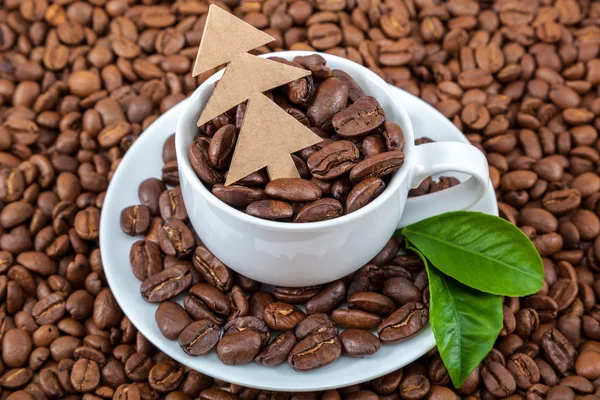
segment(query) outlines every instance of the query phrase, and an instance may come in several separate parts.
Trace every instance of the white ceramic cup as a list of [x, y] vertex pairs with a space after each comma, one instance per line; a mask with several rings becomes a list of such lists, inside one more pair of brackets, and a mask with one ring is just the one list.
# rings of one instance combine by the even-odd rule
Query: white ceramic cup
[[[395, 122], [402, 128], [405, 138], [405, 163], [395, 174], [382, 194], [366, 206], [348, 215], [325, 221], [299, 224], [264, 220], [246, 214], [229, 206], [217, 198], [199, 181], [188, 160], [188, 147], [200, 132], [196, 124], [202, 111], [213, 91], [215, 81], [222, 77], [222, 71], [210, 77], [191, 95], [191, 101], [180, 117], [177, 125], [175, 141], [181, 189], [190, 221], [203, 242], [214, 255], [238, 273], [261, 282], [280, 286], [297, 287], [321, 284], [346, 276], [370, 261], [383, 247], [396, 230], [407, 221], [411, 222], [449, 211], [467, 209], [483, 197], [489, 178], [486, 158], [478, 149], [470, 145], [454, 142], [437, 142], [415, 146], [412, 126], [407, 113], [397, 96], [392, 93], [385, 81], [368, 69], [351, 61], [332, 55], [320, 53], [331, 69], [341, 69], [351, 75], [367, 94], [375, 97], [385, 111], [387, 120]], [[468, 174], [472, 177], [458, 190], [436, 193], [434, 203], [423, 196], [423, 207], [413, 211], [415, 217], [402, 218], [409, 189], [417, 187], [426, 177], [445, 172], [459, 172]], [[312, 54], [308, 52], [288, 51], [268, 54], [263, 57], [277, 56], [290, 60], [299, 55]], [[419, 137], [427, 136], [427, 132], [419, 132]]]

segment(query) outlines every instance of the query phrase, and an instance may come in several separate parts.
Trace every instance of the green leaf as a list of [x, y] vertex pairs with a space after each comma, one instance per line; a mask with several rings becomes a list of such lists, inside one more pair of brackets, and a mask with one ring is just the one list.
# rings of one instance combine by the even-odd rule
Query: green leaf
[[470, 287], [489, 293], [515, 297], [533, 294], [539, 291], [542, 286], [544, 277], [542, 260], [532, 243], [516, 226], [498, 217], [477, 212], [458, 211], [446, 213], [426, 219], [401, 229], [400, 233], [443, 273]]
[[492, 348], [503, 325], [503, 314], [501, 297], [496, 295], [484, 293], [464, 285], [450, 277], [445, 275], [429, 263], [427, 259], [415, 249], [407, 246], [421, 256], [425, 264], [429, 279], [430, 301], [430, 321], [439, 352], [455, 387], [460, 387], [472, 372], [486, 356]]

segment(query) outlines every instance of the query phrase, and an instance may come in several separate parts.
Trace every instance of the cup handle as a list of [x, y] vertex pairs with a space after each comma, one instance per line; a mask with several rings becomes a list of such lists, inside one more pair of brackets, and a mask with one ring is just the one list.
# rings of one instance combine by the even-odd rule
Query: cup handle
[[458, 172], [471, 175], [471, 178], [461, 184], [448, 189], [423, 196], [414, 201], [407, 202], [398, 226], [400, 228], [441, 213], [468, 209], [482, 199], [486, 192], [489, 180], [489, 171], [487, 161], [483, 153], [473, 145], [457, 142], [432, 142], [413, 147], [416, 161], [412, 167], [412, 173], [411, 188], [416, 188], [425, 179], [429, 176], [446, 172]]

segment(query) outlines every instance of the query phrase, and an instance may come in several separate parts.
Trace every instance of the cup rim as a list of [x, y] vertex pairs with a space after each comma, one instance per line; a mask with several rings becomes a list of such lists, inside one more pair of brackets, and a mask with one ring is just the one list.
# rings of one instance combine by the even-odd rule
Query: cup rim
[[[207, 189], [193, 170], [188, 157], [188, 150], [183, 144], [183, 133], [186, 123], [186, 116], [197, 111], [194, 107], [202, 93], [224, 74], [225, 68], [208, 77], [190, 96], [190, 103], [186, 106], [178, 120], [175, 133], [176, 156], [180, 172], [185, 175], [193, 190], [198, 192], [202, 196], [213, 206], [235, 218], [247, 223], [273, 230], [281, 230], [298, 232], [332, 228], [368, 216], [379, 206], [388, 201], [391, 196], [395, 195], [402, 182], [409, 178], [410, 164], [405, 161], [401, 169], [394, 173], [390, 182], [378, 197], [362, 208], [349, 214], [328, 220], [304, 223], [297, 223], [267, 220], [249, 215], [227, 204], [216, 197]], [[323, 57], [328, 61], [333, 60], [344, 65], [341, 69], [353, 76], [346, 68], [357, 69], [359, 73], [365, 75], [382, 89], [384, 94], [390, 98], [394, 108], [404, 125], [402, 129], [405, 137], [403, 152], [407, 155], [412, 155], [414, 146], [414, 133], [410, 118], [399, 97], [390, 89], [388, 84], [379, 76], [367, 68], [350, 60], [334, 55], [320, 52], [306, 51], [280, 51], [258, 55], [264, 58], [277, 56], [287, 58], [317, 54]]]

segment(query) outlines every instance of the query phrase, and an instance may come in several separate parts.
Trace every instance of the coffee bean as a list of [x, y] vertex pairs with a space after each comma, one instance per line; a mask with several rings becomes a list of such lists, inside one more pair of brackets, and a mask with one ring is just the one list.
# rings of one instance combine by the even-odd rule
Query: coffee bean
[[[348, 88], [342, 81], [334, 77], [330, 77], [322, 82], [316, 91], [312, 104], [308, 107], [307, 116], [312, 126], [325, 130], [332, 129], [331, 120], [334, 115], [346, 107], [348, 96]], [[312, 32], [314, 33], [319, 28], [315, 28]]]
[[189, 228], [180, 220], [174, 217], [170, 217], [163, 221], [159, 227], [158, 232], [158, 239], [160, 247], [166, 254], [180, 258], [190, 254], [193, 250], [196, 242]]
[[339, 201], [329, 198], [323, 198], [307, 204], [299, 209], [296, 214], [293, 221], [298, 223], [309, 222], [315, 222], [327, 220], [341, 216], [343, 213], [343, 206]]
[[326, 314], [320, 313], [310, 315], [298, 323], [295, 329], [295, 335], [297, 340], [302, 340], [308, 336], [317, 333], [321, 333], [327, 331], [335, 332], [337, 335], [337, 329], [334, 324], [330, 317]]
[[135, 206], [131, 206], [125, 209], [121, 213], [120, 222], [123, 232], [129, 235], [140, 235], [146, 232], [150, 224], [150, 211], [148, 207], [141, 205], [137, 205]]
[[342, 354], [351, 356], [352, 357], [362, 357], [376, 353], [379, 349], [381, 344], [378, 337], [367, 331], [358, 329], [348, 329], [340, 334], [339, 337], [342, 347]]
[[538, 383], [540, 379], [540, 375], [538, 367], [530, 356], [520, 353], [515, 353], [507, 362], [506, 366], [515, 379], [517, 386], [522, 389], [528, 389], [534, 384]]
[[332, 333], [324, 332], [311, 335], [299, 342], [293, 347], [288, 356], [288, 362], [292, 368], [297, 371], [307, 371], [327, 365], [333, 362], [340, 357], [342, 350], [341, 344], [336, 335]]
[[292, 305], [280, 302], [275, 302], [267, 305], [264, 311], [264, 320], [271, 329], [282, 331], [288, 331], [294, 329], [299, 322], [303, 320], [306, 316], [302, 311]]
[[135, 381], [143, 381], [147, 379], [150, 371], [156, 363], [148, 356], [142, 352], [136, 352], [130, 356], [127, 360], [125, 364], [125, 372], [128, 378]]
[[177, 265], [151, 276], [141, 283], [140, 289], [143, 299], [151, 303], [158, 303], [173, 298], [188, 288], [191, 282], [191, 275], [187, 267], [181, 265]]
[[129, 258], [133, 273], [139, 281], [142, 281], [153, 275], [157, 274], [163, 270], [162, 260], [160, 248], [156, 243], [146, 240], [138, 240], [131, 246]]
[[422, 293], [412, 282], [405, 278], [401, 277], [394, 277], [385, 281], [383, 289], [383, 293], [397, 304], [400, 306], [412, 302], [419, 302], [422, 298]]
[[375, 177], [379, 178], [393, 173], [399, 169], [404, 162], [404, 154], [400, 151], [389, 151], [387, 152], [381, 153], [368, 158], [360, 162], [353, 167], [349, 175], [352, 182], [358, 182], [363, 180], [363, 179]]
[[424, 397], [430, 390], [431, 386], [429, 381], [426, 376], [420, 374], [417, 374], [406, 377], [404, 380], [402, 380], [399, 386], [399, 391], [401, 398], [408, 400], [415, 400]]
[[10, 329], [2, 336], [2, 359], [7, 367], [12, 368], [23, 367], [29, 359], [30, 354], [32, 350], [32, 342], [28, 333], [22, 329]]
[[160, 195], [165, 190], [165, 186], [162, 181], [155, 178], [148, 178], [139, 185], [138, 192], [138, 196], [141, 204], [147, 207], [150, 211], [151, 215], [159, 215], [160, 211], [159, 200]]
[[308, 287], [289, 288], [285, 287], [275, 287], [273, 290], [273, 294], [276, 299], [282, 302], [286, 302], [292, 304], [297, 304], [306, 303], [310, 299], [319, 293], [321, 286], [310, 286]]
[[374, 177], [369, 177], [359, 182], [350, 192], [347, 197], [345, 206], [346, 214], [353, 212], [365, 206], [379, 196], [385, 188], [385, 183], [380, 178]]
[[493, 395], [499, 397], [505, 397], [513, 393], [516, 389], [516, 382], [508, 370], [501, 364], [497, 362], [490, 362], [483, 367], [481, 375], [483, 382], [488, 391]]
[[220, 331], [217, 326], [210, 322], [205, 320], [201, 320], [192, 323], [185, 328], [180, 334], [178, 340], [183, 351], [192, 356], [198, 356], [206, 353], [216, 346], [220, 336]]
[[83, 393], [93, 392], [100, 383], [100, 373], [98, 365], [95, 361], [85, 359], [81, 359], [76, 361], [72, 368], [70, 380], [73, 387], [76, 390]]
[[237, 139], [237, 130], [235, 125], [230, 124], [224, 126], [217, 130], [217, 131], [213, 137], [208, 148], [208, 158], [213, 167], [221, 169], [226, 168], [230, 161]]
[[274, 220], [278, 220], [291, 218], [293, 214], [292, 206], [287, 202], [276, 200], [262, 200], [258, 201], [255, 201], [248, 205], [245, 212], [250, 215], [265, 219]]
[[344, 174], [354, 166], [358, 160], [360, 154], [358, 149], [352, 142], [341, 140], [332, 143], [326, 146], [309, 157], [307, 163], [311, 173], [318, 179], [329, 180], [336, 178]]
[[213, 168], [210, 163], [208, 154], [210, 143], [206, 138], [201, 137], [197, 137], [189, 148], [188, 153], [189, 160], [192, 167], [200, 179], [207, 184], [213, 184], [220, 183], [223, 179], [222, 173]]
[[160, 393], [168, 393], [174, 391], [180, 384], [184, 377], [184, 370], [182, 366], [172, 361], [164, 361], [156, 364], [150, 371], [148, 380], [150, 387]]
[[159, 204], [160, 214], [163, 219], [173, 217], [183, 221], [187, 219], [188, 215], [183, 200], [180, 187], [178, 185], [172, 189], [162, 192], [159, 198]]
[[239, 365], [246, 364], [253, 360], [260, 350], [262, 341], [261, 336], [256, 330], [250, 328], [241, 331], [226, 335], [217, 343], [217, 355], [222, 362], [227, 365]]
[[240, 209], [245, 209], [253, 202], [266, 199], [265, 193], [263, 189], [238, 185], [225, 186], [221, 184], [215, 184], [212, 189], [213, 194], [222, 201], [231, 206]]
[[351, 309], [358, 309], [383, 316], [391, 314], [396, 308], [396, 306], [390, 298], [381, 294], [372, 292], [358, 292], [348, 299], [348, 307]]
[[265, 366], [275, 366], [285, 362], [291, 349], [294, 347], [297, 342], [294, 333], [290, 332], [285, 332], [278, 336], [270, 343], [255, 357], [255, 361], [259, 364]]
[[231, 289], [233, 282], [233, 272], [219, 260], [204, 246], [197, 246], [194, 252], [193, 259], [193, 265], [200, 273], [207, 283], [223, 291]]
[[555, 329], [550, 329], [541, 336], [540, 346], [544, 351], [545, 357], [554, 368], [562, 374], [564, 374], [570, 369], [574, 367], [576, 351], [568, 341], [560, 332]]
[[424, 308], [422, 304], [418, 303], [408, 303], [394, 312], [378, 326], [379, 339], [384, 343], [397, 343], [415, 335], [427, 322], [429, 317], [428, 310]]
[[191, 323], [191, 318], [179, 304], [171, 301], [167, 301], [160, 304], [156, 310], [155, 316], [157, 324], [163, 335], [168, 339], [173, 340], [177, 339], [182, 330]]
[[265, 189], [265, 193], [269, 196], [280, 200], [302, 202], [314, 201], [321, 197], [322, 194], [320, 189], [317, 185], [310, 181], [299, 178], [282, 178], [273, 180], [266, 185]]
[[247, 329], [252, 329], [256, 331], [260, 334], [263, 346], [269, 342], [270, 338], [270, 332], [267, 325], [264, 321], [252, 316], [243, 316], [231, 320], [225, 325], [224, 330], [224, 335], [228, 335], [234, 333], [243, 331]]
[[229, 298], [219, 290], [210, 285], [201, 283], [195, 285], [189, 289], [189, 293], [197, 297], [213, 311], [222, 315], [229, 315], [231, 308], [231, 302]]
[[379, 128], [385, 121], [385, 113], [375, 98], [369, 96], [365, 96], [356, 100], [352, 105], [337, 113], [333, 116], [332, 123], [335, 130], [338, 135], [349, 138], [366, 135]]
[[306, 303], [306, 311], [309, 315], [317, 313], [326, 313], [330, 312], [344, 300], [346, 292], [346, 287], [342, 281], [338, 280], [331, 283], [322, 290], [310, 298]]
[[339, 325], [347, 329], [372, 329], [380, 324], [381, 318], [377, 315], [363, 311], [354, 309], [337, 309], [332, 312], [332, 319]]

